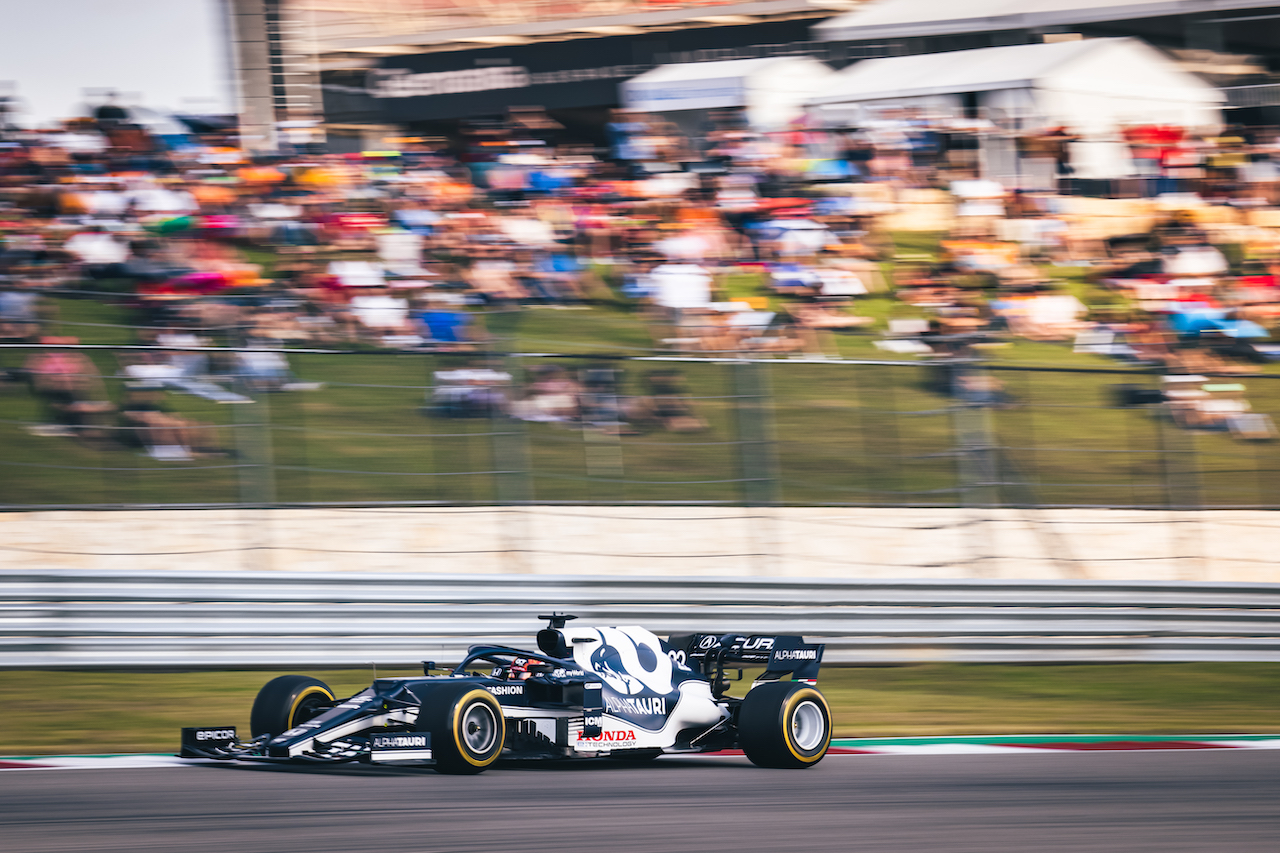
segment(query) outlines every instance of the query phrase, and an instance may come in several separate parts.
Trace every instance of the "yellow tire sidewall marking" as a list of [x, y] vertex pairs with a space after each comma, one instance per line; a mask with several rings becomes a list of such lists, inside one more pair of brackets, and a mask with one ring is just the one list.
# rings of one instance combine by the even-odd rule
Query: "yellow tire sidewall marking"
[[322, 695], [331, 702], [335, 701], [334, 695], [327, 689], [318, 685], [310, 685], [303, 690], [295, 699], [290, 709], [289, 715], [287, 720], [289, 728], [293, 728], [297, 723], [295, 718], [298, 710], [304, 700], [309, 697], [318, 694]]
[[500, 708], [495, 714], [497, 748], [489, 758], [480, 760], [473, 759], [469, 751], [463, 744], [460, 728], [461, 720], [461, 710], [470, 703], [473, 698], [478, 697], [493, 711], [492, 704], [488, 701], [492, 695], [486, 690], [477, 689], [464, 694], [453, 706], [450, 727], [457, 753], [472, 766], [485, 767], [493, 763], [501, 753], [505, 738], [504, 723]]
[[[824, 697], [818, 691], [807, 688], [796, 692], [791, 695], [784, 706], [782, 717], [784, 742], [791, 753], [797, 760], [807, 764], [816, 762], [824, 755], [830, 743], [831, 735], [831, 715], [829, 707]], [[797, 750], [793, 741], [791, 731], [791, 721], [794, 710], [800, 703], [807, 700], [820, 705], [824, 712], [826, 719], [825, 744], [813, 755], [805, 755]]]

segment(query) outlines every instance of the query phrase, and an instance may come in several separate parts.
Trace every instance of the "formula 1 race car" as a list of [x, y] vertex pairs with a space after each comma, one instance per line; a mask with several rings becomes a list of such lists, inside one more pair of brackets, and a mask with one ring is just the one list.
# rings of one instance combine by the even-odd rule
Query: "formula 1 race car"
[[[182, 757], [325, 763], [359, 761], [380, 764], [423, 764], [444, 773], [469, 774], [484, 771], [499, 758], [536, 759], [604, 756], [643, 761], [665, 754], [704, 753], [740, 747], [752, 762], [762, 767], [801, 768], [813, 766], [825, 756], [831, 740], [831, 714], [824, 696], [814, 687], [824, 648], [793, 635], [689, 634], [662, 639], [641, 627], [565, 627], [574, 616], [555, 614], [537, 636], [537, 652], [493, 645], [474, 645], [452, 673], [431, 676], [434, 664], [424, 664], [424, 677], [376, 678], [371, 687], [340, 701], [322, 681], [301, 675], [285, 675], [268, 682], [258, 694], [250, 714], [251, 740], [240, 740], [231, 726], [182, 729]], [[742, 698], [729, 697], [728, 667], [765, 667]]]

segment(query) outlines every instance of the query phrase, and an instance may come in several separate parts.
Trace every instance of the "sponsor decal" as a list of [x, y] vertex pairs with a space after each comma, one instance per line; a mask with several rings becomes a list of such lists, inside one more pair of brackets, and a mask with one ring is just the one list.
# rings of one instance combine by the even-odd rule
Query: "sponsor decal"
[[601, 643], [587, 655], [575, 648], [577, 659], [603, 680], [614, 692], [633, 696], [648, 693], [663, 695], [671, 693], [675, 686], [675, 671], [678, 661], [669, 656], [660, 639], [642, 629], [598, 628]]
[[234, 729], [214, 729], [212, 730], [200, 730], [196, 732], [196, 738], [198, 741], [221, 740], [233, 740], [237, 737]]
[[507, 66], [422, 73], [411, 73], [406, 69], [376, 69], [370, 73], [367, 84], [370, 94], [376, 98], [392, 98], [415, 97], [526, 87], [530, 85], [528, 69], [522, 67]]
[[615, 730], [613, 731], [602, 731], [599, 735], [590, 737], [583, 735], [579, 735], [578, 742], [590, 742], [594, 743], [613, 742], [634, 742], [638, 740], [634, 730]]
[[757, 649], [772, 650], [774, 643], [774, 638], [768, 637], [751, 637], [744, 641], [742, 648], [745, 650], [753, 650]]
[[633, 99], [638, 102], [648, 101], [652, 102], [667, 101], [705, 99], [737, 99], [742, 97], [741, 85], [729, 85], [705, 86], [682, 88], [677, 86], [665, 88], [651, 87], [636, 87], [633, 91]]
[[415, 748], [425, 748], [430, 744], [426, 735], [400, 734], [398, 735], [373, 735], [371, 743], [371, 747], [376, 750]]
[[600, 729], [603, 725], [603, 720], [602, 716], [596, 715], [584, 716], [584, 726], [587, 728], [595, 728]]
[[374, 689], [369, 688], [334, 706], [336, 709], [353, 710], [363, 708], [372, 700], [377, 698]]
[[305, 734], [311, 729], [316, 729], [321, 727], [321, 723], [314, 720], [301, 723], [297, 726], [286, 731], [277, 737], [293, 737]]
[[571, 669], [557, 668], [550, 673], [554, 677], [575, 677], [584, 676], [585, 672], [579, 669]]
[[632, 715], [646, 715], [665, 716], [667, 712], [667, 700], [663, 697], [631, 697], [619, 698], [608, 695], [605, 699], [606, 711], [610, 713], [620, 713]]
[[604, 680], [614, 691], [625, 694], [638, 694], [645, 688], [642, 682], [629, 672], [621, 657], [621, 651], [612, 645], [604, 644], [597, 647], [591, 655], [590, 664], [594, 673]]
[[717, 645], [718, 641], [716, 637], [711, 635], [703, 635], [699, 641], [698, 648], [704, 650], [709, 649]]
[[795, 650], [778, 650], [774, 652], [774, 656], [779, 660], [817, 660], [817, 650], [813, 649], [797, 649]]
[[508, 695], [520, 695], [524, 693], [524, 685], [520, 684], [513, 684], [511, 685], [493, 685], [487, 686], [488, 690], [495, 695], [501, 696]]
[[413, 73], [403, 68], [373, 69], [366, 77], [366, 89], [373, 98], [394, 98], [417, 97], [519, 88], [631, 77], [643, 72], [652, 66], [630, 65], [614, 65], [593, 68], [532, 72], [523, 66], [493, 66], [435, 72]]

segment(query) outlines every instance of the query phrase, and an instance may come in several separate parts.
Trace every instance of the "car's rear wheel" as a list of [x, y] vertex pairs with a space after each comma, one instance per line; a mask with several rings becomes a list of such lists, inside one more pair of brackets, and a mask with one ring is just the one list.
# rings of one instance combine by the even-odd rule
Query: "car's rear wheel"
[[502, 752], [505, 736], [505, 723], [500, 705], [490, 692], [471, 684], [444, 686], [428, 693], [424, 699], [417, 729], [430, 732], [435, 768], [438, 772], [449, 774], [472, 774], [481, 772], [493, 764]]
[[738, 719], [739, 740], [748, 758], [757, 766], [779, 768], [801, 768], [813, 766], [826, 755], [831, 739], [831, 716], [829, 706], [820, 692], [806, 684], [795, 682], [772, 682], [757, 686], [747, 693], [739, 710]]
[[323, 682], [312, 677], [297, 675], [284, 675], [271, 680], [259, 691], [252, 708], [250, 720], [251, 733], [255, 737], [266, 734], [276, 736], [314, 717], [333, 706], [336, 700], [332, 690]]

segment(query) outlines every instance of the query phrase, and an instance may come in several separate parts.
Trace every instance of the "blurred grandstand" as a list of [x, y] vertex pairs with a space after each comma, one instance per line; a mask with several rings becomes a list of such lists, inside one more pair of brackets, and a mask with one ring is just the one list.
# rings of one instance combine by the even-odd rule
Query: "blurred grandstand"
[[[617, 61], [653, 65], [668, 51], [668, 41], [682, 51], [721, 50], [758, 44], [807, 40], [809, 23], [856, 5], [852, 0], [555, 0], [375, 0], [227, 0], [231, 17], [243, 135], [258, 149], [274, 149], [279, 132], [293, 141], [318, 139], [322, 122], [331, 134], [378, 140], [386, 118], [360, 113], [343, 102], [321, 103], [320, 84], [336, 90], [362, 84], [363, 71], [388, 58], [440, 53], [454, 54], [446, 67], [471, 68], [492, 60], [484, 49], [575, 41], [582, 44], [608, 39], [628, 41]], [[602, 98], [594, 94], [578, 106], [613, 106], [616, 102], [611, 93]], [[671, 40], [671, 34], [704, 31], [704, 36]], [[633, 40], [643, 40], [643, 57], [630, 47]], [[573, 69], [573, 51], [559, 56]]]

